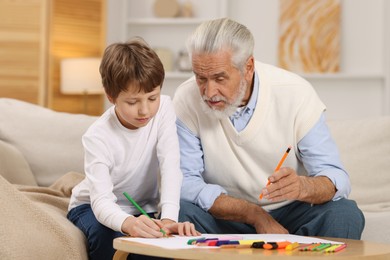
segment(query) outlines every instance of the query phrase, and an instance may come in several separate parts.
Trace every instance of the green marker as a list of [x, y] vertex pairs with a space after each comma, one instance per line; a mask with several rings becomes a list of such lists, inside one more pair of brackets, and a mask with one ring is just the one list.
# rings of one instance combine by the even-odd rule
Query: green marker
[[[139, 210], [142, 214], [146, 216], [150, 219], [151, 219], [149, 215], [133, 200], [127, 192], [123, 192], [124, 196]], [[160, 227], [160, 232], [163, 233], [164, 236], [167, 236], [165, 231], [161, 228]]]

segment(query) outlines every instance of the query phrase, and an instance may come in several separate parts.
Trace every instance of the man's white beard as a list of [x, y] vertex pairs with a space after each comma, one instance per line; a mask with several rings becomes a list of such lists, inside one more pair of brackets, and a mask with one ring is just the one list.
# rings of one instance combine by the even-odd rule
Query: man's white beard
[[233, 103], [229, 104], [226, 99], [226, 98], [219, 96], [215, 96], [211, 98], [211, 101], [223, 101], [225, 102], [227, 106], [224, 110], [220, 110], [214, 109], [208, 106], [207, 102], [206, 104], [207, 97], [203, 96], [202, 97], [200, 103], [201, 101], [201, 106], [203, 111], [207, 114], [213, 114], [216, 118], [221, 119], [225, 119], [223, 118], [229, 117], [234, 114], [238, 107], [241, 105], [247, 89], [247, 85], [245, 79], [241, 79], [240, 84], [239, 90], [237, 94], [237, 96], [233, 102]]

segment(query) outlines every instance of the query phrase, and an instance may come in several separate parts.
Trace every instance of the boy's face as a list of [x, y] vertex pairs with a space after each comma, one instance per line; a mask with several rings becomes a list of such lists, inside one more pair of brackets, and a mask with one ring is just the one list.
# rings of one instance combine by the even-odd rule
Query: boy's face
[[123, 126], [129, 129], [137, 129], [141, 127], [146, 126], [149, 121], [155, 116], [159, 108], [160, 102], [160, 93], [161, 89], [158, 85], [152, 92], [146, 93], [142, 92], [138, 92], [138, 88], [129, 86], [127, 92], [121, 92], [115, 100], [109, 97], [110, 102], [115, 105], [115, 111], [117, 116], [119, 120]]

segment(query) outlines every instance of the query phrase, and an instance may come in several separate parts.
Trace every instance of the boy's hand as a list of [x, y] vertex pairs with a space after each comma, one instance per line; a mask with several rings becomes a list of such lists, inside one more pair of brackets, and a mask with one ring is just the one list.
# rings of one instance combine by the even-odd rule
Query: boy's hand
[[134, 237], [157, 238], [163, 237], [163, 233], [159, 230], [161, 226], [162, 228], [163, 224], [160, 220], [151, 219], [146, 216], [142, 215], [138, 216], [140, 217], [135, 217], [133, 216], [126, 218], [122, 225], [122, 232]]
[[202, 234], [196, 230], [194, 224], [193, 224], [189, 222], [179, 222], [177, 223], [171, 220], [167, 219], [163, 219], [162, 222], [164, 225], [164, 230], [168, 229], [170, 231], [166, 233], [169, 234], [177, 234], [181, 236], [198, 236]]

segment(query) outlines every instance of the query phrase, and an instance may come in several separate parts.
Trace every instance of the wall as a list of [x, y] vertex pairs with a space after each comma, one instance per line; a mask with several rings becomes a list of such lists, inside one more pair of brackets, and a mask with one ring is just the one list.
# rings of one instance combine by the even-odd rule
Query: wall
[[[383, 0], [342, 0], [341, 71], [336, 75], [302, 75], [311, 82], [323, 101], [327, 106], [327, 116], [331, 119], [340, 119], [377, 116], [386, 114], [390, 114], [389, 73], [389, 35], [390, 19], [385, 17], [385, 12], [390, 13], [390, 4]], [[256, 43], [255, 52], [255, 57], [261, 61], [277, 65], [278, 14], [278, 1], [256, 0], [244, 0], [238, 1], [228, 0], [229, 16], [234, 19], [246, 25], [254, 34]]]
[[47, 106], [53, 110], [74, 113], [83, 113], [93, 115], [101, 115], [104, 109], [104, 95], [89, 95], [85, 97], [82, 95], [66, 95], [60, 92], [60, 63], [62, 59], [67, 58], [100, 57], [105, 47], [106, 31], [106, 0], [91, 0], [87, 1], [71, 0], [52, 0], [50, 13], [49, 62], [48, 96]]
[[25, 1], [0, 1], [0, 8], [0, 97], [14, 98], [41, 105], [45, 105], [46, 99], [46, 91], [47, 72], [45, 69], [47, 65], [47, 45], [49, 17], [49, 0], [27, 0]]
[[105, 28], [106, 24], [106, 0], [90, 0], [86, 1], [70, 0], [28, 0], [20, 1], [0, 0], [0, 97], [14, 98], [43, 106], [59, 111], [75, 113], [85, 113], [99, 116], [103, 111], [103, 96], [94, 95], [88, 96], [88, 108], [84, 110], [84, 97], [80, 95], [65, 95], [60, 92], [60, 62], [62, 58], [100, 56], [106, 44]]
[[[302, 75], [311, 82], [321, 98], [327, 106], [327, 115], [329, 119], [343, 119], [365, 117], [372, 117], [381, 115], [390, 114], [390, 74], [389, 70], [390, 56], [389, 48], [390, 42], [390, 20], [384, 13], [390, 13], [390, 4], [384, 0], [342, 0], [341, 72], [336, 75]], [[255, 56], [259, 61], [277, 65], [278, 17], [278, 1], [260, 0], [226, 0], [228, 16], [246, 25], [253, 33], [256, 41]], [[107, 42], [109, 43], [120, 40], [119, 24], [121, 23], [119, 1], [113, 0], [108, 0], [108, 27]], [[184, 42], [185, 39], [177, 39]]]

